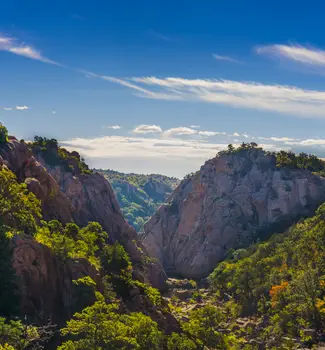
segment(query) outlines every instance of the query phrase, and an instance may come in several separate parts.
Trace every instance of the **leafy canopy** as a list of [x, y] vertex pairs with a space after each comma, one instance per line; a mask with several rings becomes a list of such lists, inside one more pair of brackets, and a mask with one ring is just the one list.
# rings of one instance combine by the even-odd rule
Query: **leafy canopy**
[[0, 170], [0, 225], [5, 225], [11, 234], [24, 233], [33, 234], [36, 230], [38, 221], [41, 217], [41, 209], [40, 202], [35, 195], [27, 190], [26, 184], [22, 183], [18, 183], [16, 175], [4, 166]]
[[71, 338], [58, 347], [58, 350], [94, 350], [135, 349], [150, 350], [161, 349], [162, 339], [162, 333], [159, 331], [157, 323], [141, 313], [118, 314], [118, 304], [107, 304], [101, 294], [97, 292], [97, 301], [91, 306], [86, 308], [80, 313], [76, 313], [72, 319], [68, 321], [66, 327], [61, 330], [61, 335]]

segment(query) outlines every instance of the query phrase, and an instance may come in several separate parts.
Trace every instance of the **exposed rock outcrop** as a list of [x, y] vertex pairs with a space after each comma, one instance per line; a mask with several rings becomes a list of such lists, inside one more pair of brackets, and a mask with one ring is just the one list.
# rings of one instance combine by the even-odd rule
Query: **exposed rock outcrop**
[[80, 298], [72, 281], [89, 275], [97, 284], [100, 288], [100, 277], [98, 271], [87, 261], [83, 259], [74, 260], [68, 259], [64, 262], [58, 257], [53, 254], [49, 248], [38, 243], [30, 236], [23, 235], [14, 237], [13, 246], [13, 257], [12, 255], [13, 266], [16, 272], [20, 298], [20, 311], [22, 315], [26, 315], [29, 321], [35, 322], [40, 324], [45, 323], [49, 320], [54, 323], [59, 323], [71, 317], [73, 313], [90, 304], [95, 301], [90, 296], [84, 305], [80, 304]]
[[[131, 258], [134, 268], [134, 274], [137, 279], [150, 283], [157, 288], [164, 288], [166, 276], [162, 268], [158, 263], [149, 260], [143, 246], [138, 242], [136, 231], [127, 224], [121, 213], [110, 184], [100, 175], [96, 173], [84, 174], [72, 166], [70, 172], [62, 166], [51, 166], [39, 155], [33, 152], [25, 142], [20, 142], [11, 137], [8, 143], [0, 147], [0, 166], [4, 164], [17, 175], [19, 182], [25, 182], [30, 190], [41, 200], [43, 216], [45, 220], [57, 219], [64, 223], [73, 221], [80, 226], [87, 225], [89, 221], [98, 221], [108, 233], [111, 242], [118, 241], [124, 246]], [[94, 273], [90, 265], [85, 262], [71, 262], [62, 268], [52, 253], [45, 247], [27, 237], [23, 236], [16, 239], [14, 251], [14, 266], [17, 274], [20, 278], [20, 290], [23, 304], [22, 309], [31, 314], [35, 314], [39, 310], [41, 319], [45, 315], [56, 317], [56, 312], [61, 313], [66, 311], [69, 316], [71, 310], [72, 280], [89, 273], [91, 277]]]
[[181, 275], [185, 277], [199, 278], [207, 275], [226, 254], [231, 249], [250, 243], [256, 237], [264, 238], [266, 234], [283, 231], [298, 218], [304, 216], [312, 214], [313, 210], [325, 199], [325, 178], [317, 176], [306, 170], [283, 168], [277, 168], [274, 156], [259, 149], [252, 149], [218, 156], [206, 162], [196, 174], [182, 181], [171, 197], [169, 203], [161, 207], [145, 226], [145, 233], [143, 242], [150, 254], [158, 259], [163, 265], [168, 273]]

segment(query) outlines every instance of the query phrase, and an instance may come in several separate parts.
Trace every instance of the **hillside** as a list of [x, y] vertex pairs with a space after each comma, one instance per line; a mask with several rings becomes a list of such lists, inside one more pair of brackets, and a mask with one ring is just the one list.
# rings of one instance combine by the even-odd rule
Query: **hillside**
[[[151, 349], [159, 349], [165, 334], [179, 328], [177, 321], [173, 318], [155, 286], [164, 289], [166, 276], [160, 266], [147, 255], [134, 230], [124, 220], [110, 185], [102, 176], [91, 171], [76, 152], [69, 152], [58, 146], [56, 140], [37, 137], [32, 144], [8, 136], [5, 128], [0, 124], [0, 326], [0, 349], [12, 350], [25, 349], [76, 349], [96, 349], [99, 341], [90, 330], [99, 326], [105, 334], [112, 334], [113, 329], [116, 335], [102, 341], [104, 348], [144, 348], [140, 334], [146, 337], [150, 332], [154, 335], [146, 343]], [[80, 328], [80, 336], [76, 340], [76, 327], [72, 333], [70, 323], [82, 325], [82, 316], [87, 322], [88, 335]], [[78, 321], [74, 321], [75, 312], [83, 312]], [[145, 325], [144, 333], [139, 331]]]
[[[89, 169], [77, 152], [70, 152], [59, 146], [56, 140], [37, 137], [31, 144], [8, 136], [5, 127], [0, 127], [0, 350], [34, 349], [83, 350], [101, 349], [188, 350], [219, 349], [225, 350], [288, 349], [310, 348], [324, 339], [325, 317], [325, 209], [323, 204], [315, 211], [318, 202], [324, 201], [324, 163], [315, 157], [302, 154], [298, 156], [285, 152], [270, 154], [253, 145], [246, 145], [223, 152], [203, 166], [200, 172], [186, 178], [170, 197], [168, 223], [161, 222], [161, 226], [184, 223], [191, 224], [200, 210], [195, 206], [214, 208], [206, 197], [202, 203], [202, 188], [210, 195], [220, 188], [226, 191], [221, 199], [226, 206], [230, 197], [240, 205], [238, 193], [245, 198], [247, 212], [228, 211], [230, 217], [241, 239], [216, 260], [208, 280], [166, 280], [166, 275], [155, 259], [148, 255], [135, 232], [124, 220], [110, 184], [99, 174]], [[252, 226], [249, 208], [253, 195], [247, 195], [247, 188], [260, 192], [263, 187], [272, 209], [265, 218], [274, 225]], [[190, 201], [194, 201], [194, 210], [186, 213], [186, 219], [177, 220], [183, 206], [175, 206], [175, 198], [185, 191], [188, 197], [182, 199], [182, 205], [187, 206]], [[214, 244], [204, 245], [204, 254], [209, 255], [220, 243], [213, 236]], [[206, 215], [198, 227], [203, 233], [212, 222]], [[194, 266], [187, 257], [187, 271], [181, 260], [179, 266], [191, 275]], [[183, 234], [180, 241], [175, 233], [179, 248], [189, 249]], [[193, 236], [196, 252], [201, 255], [201, 247]], [[247, 229], [260, 228], [250, 235], [242, 234]], [[275, 226], [282, 233], [269, 236]], [[221, 173], [223, 186], [215, 186]], [[206, 186], [212, 178], [216, 181], [210, 189]], [[289, 223], [299, 219], [298, 223], [287, 230]], [[280, 204], [284, 221], [276, 208]], [[230, 178], [233, 186], [225, 186]], [[272, 196], [268, 193], [270, 185], [273, 190]], [[315, 215], [303, 220], [305, 215]], [[256, 216], [254, 224], [262, 217]], [[261, 206], [259, 213], [266, 213]], [[253, 242], [264, 239], [263, 243]], [[221, 219], [216, 216], [220, 226]]]
[[167, 199], [180, 182], [178, 179], [157, 174], [144, 175], [140, 174], [126, 174], [111, 170], [101, 170], [95, 170], [105, 177], [111, 184], [123, 214], [129, 224], [135, 228], [137, 232], [142, 232], [144, 224]]
[[145, 234], [143, 242], [150, 254], [160, 260], [168, 274], [194, 278], [200, 278], [208, 275], [219, 261], [225, 258], [230, 250], [245, 247], [254, 242], [265, 239], [271, 233], [284, 231], [299, 218], [313, 214], [314, 209], [325, 200], [325, 191], [324, 162], [313, 156], [302, 154], [296, 157], [293, 153], [280, 152], [276, 154], [264, 151], [255, 144], [244, 144], [235, 150], [230, 144], [228, 151], [221, 152], [214, 158], [206, 162], [197, 173], [183, 180], [170, 198], [168, 203], [162, 206], [145, 226]]

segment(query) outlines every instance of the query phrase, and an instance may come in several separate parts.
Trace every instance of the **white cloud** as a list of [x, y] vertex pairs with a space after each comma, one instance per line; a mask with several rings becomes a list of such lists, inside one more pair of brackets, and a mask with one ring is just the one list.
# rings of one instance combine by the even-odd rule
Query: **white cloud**
[[295, 139], [287, 137], [271, 137], [268, 139], [276, 142], [290, 142], [295, 140]]
[[105, 128], [116, 130], [121, 129], [121, 126], [119, 125], [110, 125], [112, 126], [108, 126]]
[[197, 133], [197, 130], [191, 129], [193, 128], [185, 127], [177, 127], [175, 128], [171, 128], [165, 131], [164, 130], [164, 135], [167, 136], [185, 135], [193, 135]]
[[28, 106], [24, 105], [20, 106], [16, 106], [15, 109], [20, 111], [24, 110], [28, 110], [30, 108]]
[[234, 131], [233, 136], [238, 137], [241, 135], [237, 132], [235, 132]]
[[198, 170], [205, 160], [215, 156], [217, 152], [227, 147], [227, 144], [209, 143], [199, 140], [166, 139], [143, 137], [109, 136], [90, 139], [82, 138], [78, 138], [62, 141], [61, 144], [65, 147], [71, 150], [76, 150], [90, 162], [91, 166], [98, 167], [113, 167], [122, 171], [135, 171], [144, 173], [157, 172], [172, 176], [177, 176], [181, 177], [189, 172]]
[[222, 61], [226, 61], [234, 63], [238, 63], [241, 61], [238, 61], [238, 60], [231, 57], [217, 54], [213, 54], [213, 57], [217, 60]]
[[264, 54], [281, 57], [305, 64], [323, 66], [325, 65], [325, 51], [323, 50], [312, 48], [308, 48], [303, 46], [297, 45], [285, 45], [276, 44], [272, 45], [261, 46], [256, 48], [256, 52], [259, 54]]
[[[198, 133], [188, 138], [165, 137], [162, 133], [158, 137], [131, 136], [133, 137], [121, 136], [110, 136], [91, 138], [76, 138], [60, 142], [70, 150], [76, 150], [84, 156], [89, 161], [91, 166], [107, 168], [108, 167], [127, 172], [137, 172], [148, 173], [152, 172], [181, 177], [187, 173], [198, 170], [205, 161], [213, 157], [221, 150], [226, 148], [229, 143], [233, 143], [236, 147], [243, 141], [236, 138], [231, 134], [225, 135], [216, 142], [209, 142], [205, 139], [195, 137]], [[290, 150], [298, 152], [302, 151], [316, 153], [325, 156], [325, 139], [310, 138], [308, 139], [296, 139], [288, 137], [257, 137], [249, 136], [246, 142], [250, 142], [254, 139], [262, 140], [259, 146], [269, 151]], [[233, 133], [242, 136], [245, 134]]]
[[200, 131], [199, 130], [198, 135], [203, 136], [208, 136], [206, 137], [221, 135], [225, 135], [227, 134], [223, 132], [207, 131]]
[[138, 134], [144, 134], [157, 133], [161, 133], [162, 131], [161, 127], [157, 125], [149, 125], [143, 124], [141, 125], [140, 125], [135, 128], [134, 127], [133, 133]]
[[190, 128], [197, 129], [201, 128], [200, 127], [200, 125], [190, 125]]
[[11, 111], [14, 109], [11, 107], [3, 107], [3, 110], [7, 111]]
[[10, 52], [17, 55], [40, 61], [46, 63], [52, 64], [59, 65], [57, 62], [53, 61], [42, 55], [40, 51], [35, 49], [31, 46], [19, 42], [14, 38], [7, 37], [0, 34], [0, 51], [5, 51]]
[[[216, 80], [200, 79], [168, 78], [144, 77], [140, 78], [130, 78], [131, 83], [127, 80], [118, 79], [110, 80], [136, 90], [138, 96], [147, 98], [168, 100], [195, 101], [227, 105], [234, 107], [238, 107], [270, 111], [306, 117], [325, 117], [325, 91], [302, 89], [294, 86], [274, 85], [269, 85], [253, 82], [243, 82], [227, 80]], [[142, 87], [144, 85], [154, 89], [153, 91]]]

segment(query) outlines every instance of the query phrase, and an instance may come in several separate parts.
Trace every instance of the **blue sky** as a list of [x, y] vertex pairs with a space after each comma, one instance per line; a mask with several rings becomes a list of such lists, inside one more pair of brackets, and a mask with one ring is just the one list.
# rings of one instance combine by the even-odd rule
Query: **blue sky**
[[315, 153], [325, 158], [325, 42], [324, 1], [233, 1], [229, 0], [175, 1], [80, 1], [12, 0], [0, 2], [0, 119], [17, 138], [32, 139], [35, 134], [58, 138], [65, 147], [78, 150], [91, 166], [146, 173], [157, 172], [180, 177], [199, 168], [202, 163], [230, 143], [256, 142], [271, 150], [288, 149]]

